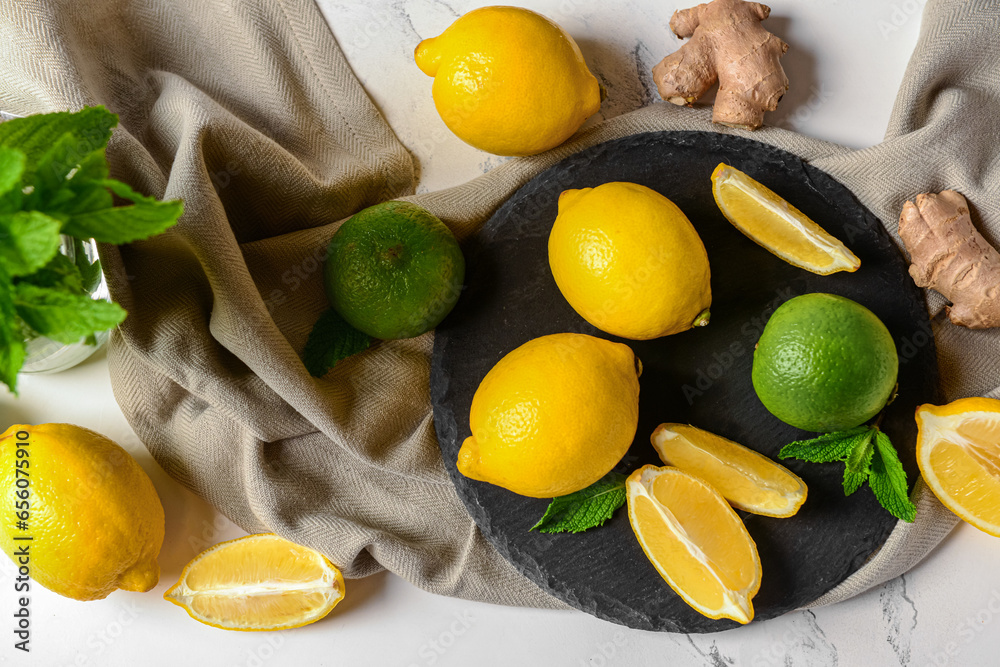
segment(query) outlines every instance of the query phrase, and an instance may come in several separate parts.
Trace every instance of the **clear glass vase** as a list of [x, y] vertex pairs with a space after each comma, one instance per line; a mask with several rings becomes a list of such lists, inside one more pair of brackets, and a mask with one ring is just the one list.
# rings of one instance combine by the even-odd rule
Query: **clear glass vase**
[[[96, 333], [91, 340], [83, 339], [75, 343], [67, 344], [52, 340], [43, 336], [35, 336], [26, 339], [26, 360], [20, 372], [37, 374], [61, 372], [77, 365], [87, 359], [104, 345], [108, 338], [108, 331]], [[96, 243], [92, 240], [82, 241], [63, 235], [61, 239], [60, 252], [82, 269], [82, 274], [92, 276], [90, 284], [85, 286], [93, 299], [112, 300], [100, 265]]]

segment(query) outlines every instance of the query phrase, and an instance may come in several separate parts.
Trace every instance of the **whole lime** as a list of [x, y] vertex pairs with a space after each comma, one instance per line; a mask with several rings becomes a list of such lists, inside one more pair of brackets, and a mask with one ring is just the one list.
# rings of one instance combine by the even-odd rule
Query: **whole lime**
[[324, 274], [326, 291], [333, 307], [344, 320], [357, 329], [373, 337], [386, 340], [414, 337], [436, 327], [453, 308], [459, 296], [464, 278], [465, 262], [457, 241], [451, 231], [436, 217], [421, 207], [406, 202], [390, 201], [367, 208], [351, 217], [339, 228], [330, 241]]
[[855, 301], [833, 294], [813, 293], [796, 297], [781, 305], [767, 322], [754, 354], [752, 372], [752, 382], [758, 396], [768, 410], [784, 422], [806, 431], [827, 432], [848, 429], [864, 423], [876, 415], [888, 401], [896, 385], [898, 362], [895, 344], [888, 330], [875, 314]]

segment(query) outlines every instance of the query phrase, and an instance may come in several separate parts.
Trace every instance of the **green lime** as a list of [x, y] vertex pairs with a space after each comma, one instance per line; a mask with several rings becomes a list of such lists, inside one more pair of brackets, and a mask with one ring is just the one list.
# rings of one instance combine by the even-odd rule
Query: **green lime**
[[758, 397], [769, 411], [784, 422], [806, 431], [827, 432], [848, 429], [864, 423], [876, 415], [888, 401], [896, 385], [898, 362], [895, 344], [885, 325], [868, 309], [852, 300], [832, 294], [814, 293], [796, 297], [781, 305], [767, 322], [753, 356], [752, 381]]
[[375, 338], [393, 339], [414, 337], [436, 327], [452, 309], [458, 299], [464, 278], [465, 265], [463, 255], [453, 234], [439, 219], [421, 207], [406, 202], [390, 201], [364, 209], [343, 223], [331, 239], [325, 266], [325, 289], [334, 309], [353, 327]]

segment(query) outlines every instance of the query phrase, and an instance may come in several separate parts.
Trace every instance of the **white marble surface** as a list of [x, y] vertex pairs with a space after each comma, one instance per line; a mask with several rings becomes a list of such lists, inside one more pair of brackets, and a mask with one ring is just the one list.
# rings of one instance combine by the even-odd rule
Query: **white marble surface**
[[[238, 665], [251, 667], [296, 665], [375, 666], [557, 665], [597, 667], [615, 665], [803, 666], [856, 665], [993, 665], [1000, 650], [1000, 570], [994, 566], [1000, 551], [999, 541], [963, 524], [914, 571], [860, 597], [832, 607], [800, 612], [717, 635], [689, 636], [631, 631], [579, 613], [496, 607], [426, 594], [391, 574], [348, 582], [348, 599], [323, 622], [283, 633], [228, 633], [197, 624], [159, 596], [175, 581], [183, 565], [205, 546], [240, 534], [239, 530], [165, 475], [147, 454], [123, 418], [112, 396], [104, 353], [61, 375], [23, 377], [21, 399], [0, 394], [0, 423], [66, 421], [100, 430], [128, 448], [151, 475], [167, 510], [167, 540], [160, 558], [163, 574], [159, 586], [149, 594], [118, 592], [101, 602], [77, 603], [35, 587], [30, 598], [33, 617], [32, 653], [27, 656], [12, 648], [13, 576], [11, 563], [0, 558], [0, 629], [0, 664], [54, 666]], [[869, 0], [772, 0], [771, 28], [793, 46], [784, 61], [793, 87], [769, 122], [859, 148], [880, 141], [897, 87], [916, 39], [921, 1], [873, 2]], [[498, 164], [501, 160], [465, 146], [445, 129], [433, 108], [429, 80], [413, 64], [411, 53], [419, 39], [437, 34], [458, 16], [481, 3], [410, 0], [359, 3], [318, 0], [358, 76], [421, 167], [421, 191], [456, 185]], [[523, 3], [556, 19], [578, 40], [588, 61], [611, 95], [601, 111], [609, 117], [655, 101], [648, 69], [678, 44], [665, 28], [671, 12], [684, 4], [669, 0], [634, 0], [615, 4], [588, 0], [527, 0]]]

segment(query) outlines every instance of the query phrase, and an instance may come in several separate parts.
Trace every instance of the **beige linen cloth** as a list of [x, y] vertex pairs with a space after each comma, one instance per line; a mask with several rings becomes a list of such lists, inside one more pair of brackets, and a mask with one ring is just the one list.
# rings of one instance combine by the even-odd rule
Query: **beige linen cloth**
[[[184, 199], [187, 213], [175, 230], [150, 241], [102, 251], [113, 295], [131, 314], [110, 341], [109, 360], [116, 399], [136, 432], [168, 473], [250, 532], [271, 531], [324, 552], [352, 578], [385, 568], [434, 593], [513, 605], [563, 606], [517, 573], [481, 536], [448, 480], [435, 439], [428, 395], [429, 358], [434, 335], [381, 344], [344, 362], [320, 381], [309, 376], [298, 357], [312, 324], [326, 305], [320, 278], [324, 247], [342, 219], [369, 205], [404, 195], [440, 216], [461, 239], [470, 236], [516, 188], [561, 158], [590, 145], [647, 130], [726, 130], [708, 123], [708, 112], [657, 104], [603, 123], [561, 148], [533, 158], [515, 159], [460, 187], [413, 197], [413, 161], [364, 93], [313, 0], [4, 0], [0, 7], [0, 109], [25, 114], [103, 103], [122, 116], [109, 153], [115, 175], [152, 196]], [[971, 201], [975, 221], [995, 244], [1000, 234], [1000, 2], [929, 0], [924, 11], [920, 40], [904, 78], [884, 143], [859, 152], [771, 127], [750, 135], [803, 157], [851, 188], [894, 234], [902, 202], [921, 192], [954, 187]], [[939, 317], [944, 301], [933, 293], [927, 298], [934, 318], [945, 398], [990, 394], [1000, 386], [1000, 331], [967, 331]], [[916, 524], [900, 524], [875, 558], [816, 605], [847, 598], [910, 569], [951, 530], [956, 520], [918, 483]], [[865, 105], [861, 85], [849, 93]]]

